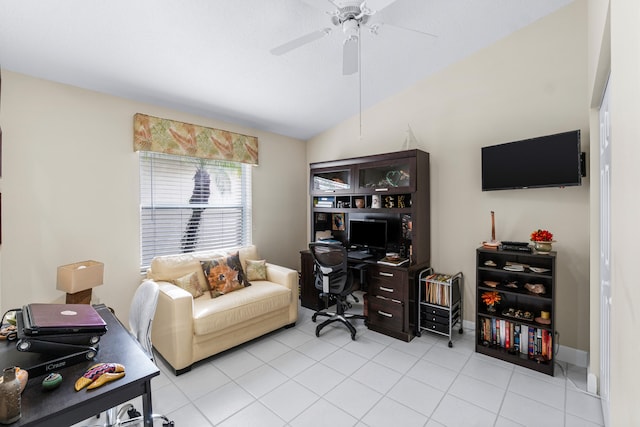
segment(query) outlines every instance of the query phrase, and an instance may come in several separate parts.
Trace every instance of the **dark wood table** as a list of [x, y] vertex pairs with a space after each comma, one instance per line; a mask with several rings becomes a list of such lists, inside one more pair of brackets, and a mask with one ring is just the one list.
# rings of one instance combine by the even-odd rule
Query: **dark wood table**
[[[44, 375], [31, 377], [22, 395], [21, 419], [11, 426], [70, 426], [142, 395], [144, 426], [152, 427], [151, 379], [159, 374], [159, 370], [146, 354], [138, 342], [111, 312], [105, 305], [99, 305], [95, 308], [107, 323], [108, 331], [101, 338], [95, 359], [54, 370], [63, 376], [63, 381], [59, 388], [51, 391], [43, 391], [41, 385]], [[77, 379], [81, 377], [90, 366], [103, 362], [119, 363], [125, 366], [126, 376], [92, 390], [83, 389], [76, 393], [74, 386]], [[53, 359], [59, 357], [16, 351], [15, 341], [10, 342], [0, 342], [0, 370], [12, 366], [26, 366], [43, 361], [47, 357]]]

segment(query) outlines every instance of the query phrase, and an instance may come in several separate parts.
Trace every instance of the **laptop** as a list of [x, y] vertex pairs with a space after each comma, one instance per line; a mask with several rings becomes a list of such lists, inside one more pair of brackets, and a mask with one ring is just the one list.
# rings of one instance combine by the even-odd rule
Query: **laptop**
[[101, 335], [107, 332], [106, 323], [98, 313], [93, 306], [86, 304], [28, 304], [22, 308], [22, 314], [24, 327], [23, 331], [26, 336], [34, 336], [68, 334], [78, 334], [76, 333]]

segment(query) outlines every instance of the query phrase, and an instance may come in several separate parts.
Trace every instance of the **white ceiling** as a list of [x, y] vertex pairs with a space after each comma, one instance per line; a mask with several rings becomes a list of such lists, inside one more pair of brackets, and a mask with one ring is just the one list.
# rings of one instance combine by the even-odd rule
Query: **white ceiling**
[[[364, 30], [361, 35], [361, 74], [342, 76], [342, 30], [336, 26], [330, 35], [281, 56], [271, 55], [270, 49], [303, 35], [332, 25], [326, 11], [334, 8], [328, 0], [1, 0], [0, 5], [0, 67], [20, 73], [231, 122], [305, 140], [356, 114], [364, 109], [554, 11], [574, 0], [367, 0], [368, 7], [382, 12], [375, 17], [385, 23], [376, 36]], [[417, 29], [437, 35], [433, 37], [402, 29], [398, 26]]]

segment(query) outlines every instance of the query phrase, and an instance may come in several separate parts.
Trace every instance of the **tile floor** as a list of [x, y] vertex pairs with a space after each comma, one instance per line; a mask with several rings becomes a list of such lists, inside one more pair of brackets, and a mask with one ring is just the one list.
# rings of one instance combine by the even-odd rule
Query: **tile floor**
[[315, 337], [315, 324], [311, 322], [312, 311], [301, 307], [299, 320], [294, 328], [280, 330], [197, 364], [187, 373], [176, 378], [158, 357], [161, 375], [152, 380], [154, 412], [166, 414], [178, 427], [281, 426], [342, 426], [373, 427], [404, 426], [448, 427], [493, 426], [497, 427], [538, 426], [594, 427], [604, 425], [599, 399], [586, 393], [586, 370], [563, 362], [556, 363], [556, 376], [552, 377], [494, 359], [474, 352], [473, 330], [454, 336], [454, 347], [448, 349], [445, 337], [427, 333], [406, 343], [369, 330], [359, 320], [357, 339], [352, 341], [348, 332], [340, 326], [325, 328], [320, 337]]

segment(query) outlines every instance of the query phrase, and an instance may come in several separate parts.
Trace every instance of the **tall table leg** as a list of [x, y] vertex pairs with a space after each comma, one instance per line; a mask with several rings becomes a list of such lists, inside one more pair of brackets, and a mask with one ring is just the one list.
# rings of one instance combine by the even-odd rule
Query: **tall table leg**
[[153, 423], [152, 414], [153, 414], [152, 405], [151, 384], [148, 380], [145, 384], [145, 392], [142, 396], [143, 406], [143, 411], [144, 427], [153, 427]]

